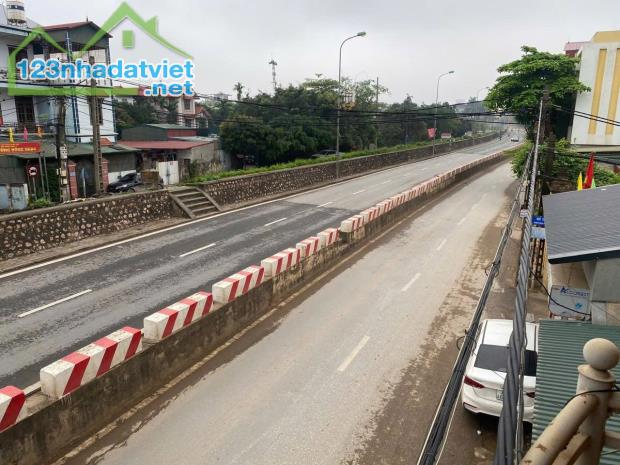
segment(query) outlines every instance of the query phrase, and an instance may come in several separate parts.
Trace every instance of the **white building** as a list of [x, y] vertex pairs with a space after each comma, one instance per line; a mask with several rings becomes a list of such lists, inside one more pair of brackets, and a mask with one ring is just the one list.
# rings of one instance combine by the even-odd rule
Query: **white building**
[[[581, 58], [579, 76], [580, 81], [589, 87], [591, 91], [581, 93], [577, 96], [575, 110], [584, 113], [616, 121], [620, 115], [620, 103], [619, 99], [620, 83], [620, 31], [602, 31], [595, 34], [591, 41], [581, 44], [581, 49], [577, 56]], [[620, 152], [620, 127], [603, 122], [581, 117], [575, 115], [570, 136], [570, 141], [578, 151], [587, 152]]]

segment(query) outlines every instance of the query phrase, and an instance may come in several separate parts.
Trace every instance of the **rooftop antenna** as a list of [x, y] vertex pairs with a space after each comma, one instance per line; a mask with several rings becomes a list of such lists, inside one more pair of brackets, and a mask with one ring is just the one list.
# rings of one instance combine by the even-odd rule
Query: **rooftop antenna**
[[274, 90], [274, 94], [277, 90], [276, 69], [276, 66], [279, 64], [272, 58], [270, 62], [268, 64], [272, 66], [272, 77]]

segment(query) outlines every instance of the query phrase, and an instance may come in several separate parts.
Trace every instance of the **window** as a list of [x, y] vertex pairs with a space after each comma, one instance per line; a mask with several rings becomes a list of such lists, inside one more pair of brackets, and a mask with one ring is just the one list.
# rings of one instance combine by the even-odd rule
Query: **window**
[[[18, 63], [24, 59], [28, 59], [28, 55], [26, 47], [17, 53], [15, 63]], [[8, 52], [10, 56], [17, 48], [18, 47], [12, 46], [8, 46]], [[17, 68], [17, 79], [21, 79], [19, 68]]]
[[34, 110], [33, 97], [17, 96], [15, 99], [16, 110], [18, 123], [25, 126], [34, 126], [35, 121]]
[[192, 119], [188, 118], [184, 118], [185, 126], [191, 128], [193, 127], [193, 123]]
[[[502, 346], [483, 344], [479, 348], [475, 363], [475, 367], [499, 372], [506, 373], [509, 355], [508, 348], [507, 346]], [[524, 376], [536, 376], [537, 360], [537, 354], [535, 351], [527, 350], [525, 352], [525, 359]]]
[[184, 110], [188, 111], [191, 110], [191, 99], [183, 99], [184, 103]]

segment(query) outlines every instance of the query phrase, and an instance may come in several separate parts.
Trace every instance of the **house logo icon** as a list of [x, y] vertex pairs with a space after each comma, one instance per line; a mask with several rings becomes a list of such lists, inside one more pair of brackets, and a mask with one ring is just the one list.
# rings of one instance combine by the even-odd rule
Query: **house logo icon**
[[[30, 33], [8, 57], [8, 93], [12, 96], [93, 96], [108, 97], [113, 95], [122, 96], [134, 96], [139, 94], [139, 89], [116, 86], [104, 87], [70, 86], [57, 86], [51, 85], [32, 88], [32, 86], [25, 87], [18, 85], [17, 60], [17, 55], [35, 41], [43, 41], [60, 53], [65, 55], [69, 61], [87, 58], [89, 50], [103, 38], [108, 35], [126, 20], [130, 20], [133, 24], [155, 42], [187, 60], [193, 60], [192, 56], [171, 43], [158, 33], [158, 18], [154, 17], [148, 20], [144, 20], [127, 2], [123, 2], [89, 40], [80, 51], [68, 51], [55, 40], [41, 27], [34, 28]], [[134, 30], [122, 30], [122, 46], [126, 49], [134, 49], [136, 45]]]

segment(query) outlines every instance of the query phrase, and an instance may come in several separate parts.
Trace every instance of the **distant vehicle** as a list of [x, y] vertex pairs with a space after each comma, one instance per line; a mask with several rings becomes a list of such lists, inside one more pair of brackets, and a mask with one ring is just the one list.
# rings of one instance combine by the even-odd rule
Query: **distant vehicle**
[[[461, 400], [464, 408], [475, 413], [481, 413], [499, 417], [502, 409], [503, 397], [503, 385], [506, 374], [509, 356], [508, 346], [513, 326], [512, 320], [488, 319], [481, 322], [476, 335], [476, 343], [467, 365], [463, 382]], [[536, 381], [538, 324], [527, 322], [526, 327], [527, 344], [525, 354], [524, 381], [524, 421], [533, 422], [533, 416]]]
[[324, 149], [326, 150], [321, 150], [321, 151], [317, 153], [312, 155], [312, 158], [321, 158], [331, 156], [336, 154], [337, 153], [335, 150], [331, 149]]
[[512, 141], [510, 142], [519, 142], [519, 137], [517, 136], [512, 136], [510, 140]]
[[109, 184], [107, 188], [107, 192], [111, 193], [130, 192], [135, 192], [135, 187], [142, 184], [141, 177], [139, 173], [134, 172], [123, 175], [118, 181]]

